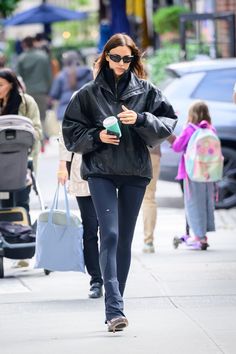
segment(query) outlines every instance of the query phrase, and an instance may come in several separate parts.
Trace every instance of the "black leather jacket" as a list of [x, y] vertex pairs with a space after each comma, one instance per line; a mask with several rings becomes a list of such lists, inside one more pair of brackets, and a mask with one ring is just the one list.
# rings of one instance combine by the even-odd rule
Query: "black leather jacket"
[[[158, 89], [148, 81], [140, 79], [134, 74], [129, 71], [124, 74], [116, 84], [113, 73], [110, 69], [102, 69], [95, 80], [87, 84], [74, 94], [66, 110], [62, 126], [64, 141], [68, 150], [74, 152], [83, 154], [81, 169], [82, 178], [86, 179], [90, 176], [119, 175], [152, 178], [152, 170], [149, 153], [147, 146], [153, 147], [160, 143], [172, 133], [177, 122], [177, 118], [172, 107], [166, 99]], [[103, 130], [103, 120], [107, 117], [113, 115], [115, 116], [122, 111], [121, 105], [124, 105], [138, 114], [138, 118], [135, 125], [125, 125], [120, 122], [120, 126], [122, 134], [119, 146], [102, 143], [99, 138], [100, 131]]]

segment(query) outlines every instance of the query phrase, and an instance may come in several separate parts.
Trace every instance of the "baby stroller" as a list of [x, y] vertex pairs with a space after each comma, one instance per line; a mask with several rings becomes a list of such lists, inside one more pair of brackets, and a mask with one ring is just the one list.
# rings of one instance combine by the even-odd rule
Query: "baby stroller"
[[[35, 236], [33, 228], [31, 227], [27, 212], [25, 209], [16, 205], [15, 197], [15, 192], [22, 190], [26, 187], [27, 175], [32, 181], [33, 188], [40, 200], [41, 208], [44, 209], [41, 196], [39, 192], [33, 170], [33, 164], [29, 159], [29, 155], [32, 149], [35, 139], [35, 132], [31, 120], [25, 117], [17, 115], [6, 115], [0, 117], [0, 164], [1, 168], [0, 181], [0, 267], [0, 278], [4, 278], [4, 257], [11, 259], [24, 259], [33, 258], [35, 251]], [[6, 208], [2, 208], [2, 202], [3, 196], [12, 197], [11, 207]]]

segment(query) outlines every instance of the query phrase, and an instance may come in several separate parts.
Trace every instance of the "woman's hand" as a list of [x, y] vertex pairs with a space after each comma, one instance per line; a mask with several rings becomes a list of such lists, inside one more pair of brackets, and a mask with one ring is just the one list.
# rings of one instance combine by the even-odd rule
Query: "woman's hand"
[[166, 140], [172, 145], [176, 138], [177, 137], [173, 134], [169, 136]]
[[63, 185], [67, 182], [68, 178], [68, 171], [66, 165], [66, 161], [61, 160], [59, 163], [59, 165], [57, 173], [58, 182]]
[[126, 107], [123, 104], [122, 106], [123, 112], [122, 112], [117, 115], [122, 123], [128, 125], [128, 124], [131, 125], [135, 124], [137, 119], [137, 113], [132, 110], [130, 110]]
[[117, 136], [113, 135], [107, 133], [107, 130], [102, 130], [99, 135], [101, 141], [104, 143], [108, 144], [119, 145], [120, 141], [118, 137], [117, 139]]

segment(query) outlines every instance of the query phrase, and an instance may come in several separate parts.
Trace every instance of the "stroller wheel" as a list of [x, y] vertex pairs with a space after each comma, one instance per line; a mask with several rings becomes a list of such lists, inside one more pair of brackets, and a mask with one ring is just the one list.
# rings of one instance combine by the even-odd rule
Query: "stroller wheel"
[[50, 270], [44, 269], [45, 276], [46, 275], [48, 275], [52, 272]]
[[0, 278], [4, 278], [4, 269], [3, 258], [4, 257], [0, 256]]
[[173, 241], [173, 245], [174, 249], [177, 249], [180, 243], [181, 245], [182, 241], [177, 237], [174, 237]]

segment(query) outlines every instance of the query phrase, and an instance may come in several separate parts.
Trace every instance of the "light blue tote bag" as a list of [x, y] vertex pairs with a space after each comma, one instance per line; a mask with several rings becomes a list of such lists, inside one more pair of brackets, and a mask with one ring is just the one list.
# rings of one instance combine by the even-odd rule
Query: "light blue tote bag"
[[43, 211], [39, 216], [37, 223], [36, 238], [36, 257], [35, 268], [43, 268], [50, 271], [74, 271], [85, 272], [85, 268], [83, 250], [83, 228], [78, 216], [72, 214], [69, 209], [69, 205], [67, 193], [65, 185], [64, 184], [65, 205], [67, 210], [61, 210], [57, 209], [59, 188], [59, 184], [58, 185], [54, 197], [51, 209]]

